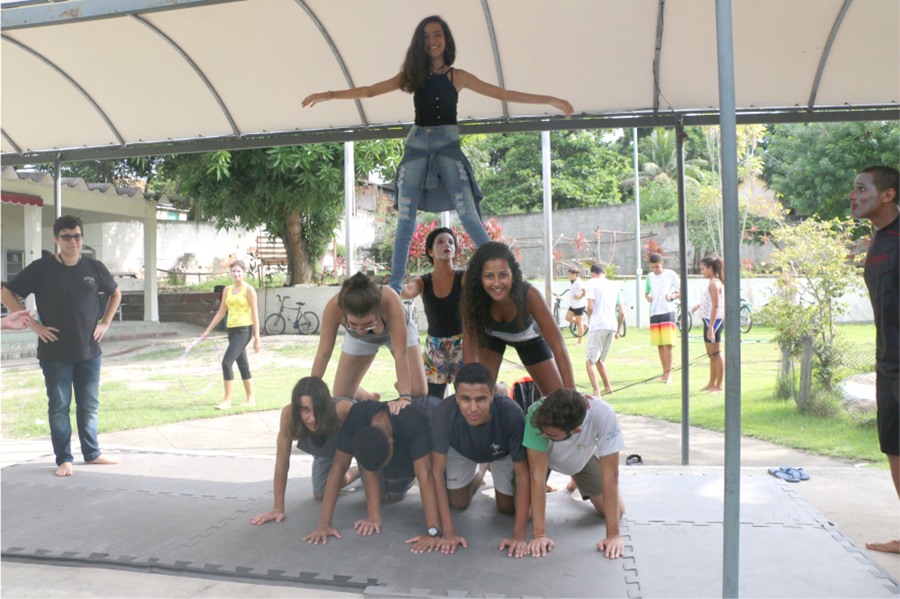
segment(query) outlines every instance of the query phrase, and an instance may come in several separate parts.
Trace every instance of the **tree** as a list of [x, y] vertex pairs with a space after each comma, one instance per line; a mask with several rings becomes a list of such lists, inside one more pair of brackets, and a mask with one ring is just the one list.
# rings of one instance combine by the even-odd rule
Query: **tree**
[[[158, 169], [164, 160], [165, 156], [150, 156], [117, 160], [99, 160], [65, 163], [61, 164], [61, 173], [63, 177], [81, 178], [87, 183], [106, 183], [115, 185], [119, 187], [141, 187], [144, 193], [154, 191], [153, 187], [157, 182]], [[36, 170], [49, 172], [53, 173], [53, 164], [36, 164]]]
[[[202, 215], [213, 220], [217, 227], [227, 229], [238, 226], [252, 228], [263, 226], [284, 241], [288, 259], [287, 285], [310, 282], [317, 262], [331, 241], [343, 215], [343, 165], [344, 150], [342, 144], [309, 144], [298, 146], [174, 156], [166, 161], [164, 170], [178, 181], [179, 192], [191, 198]], [[360, 142], [356, 145], [355, 164], [357, 177], [366, 177], [371, 171], [379, 171], [385, 178], [392, 175], [401, 154], [402, 140]]]
[[795, 357], [800, 354], [802, 338], [807, 336], [815, 338], [814, 348], [820, 379], [827, 389], [831, 387], [834, 372], [839, 363], [839, 353], [836, 349], [837, 330], [835, 325], [839, 317], [847, 311], [848, 305], [840, 299], [847, 293], [861, 287], [861, 279], [858, 267], [849, 259], [853, 250], [855, 222], [851, 219], [823, 221], [810, 218], [795, 226], [788, 226], [782, 219], [772, 234], [778, 249], [771, 254], [772, 266], [777, 275], [775, 295], [760, 312], [761, 321], [774, 327], [778, 344], [787, 355]]
[[900, 162], [900, 124], [894, 122], [869, 122], [794, 124], [773, 125], [765, 139], [765, 164], [763, 175], [770, 188], [783, 196], [783, 203], [789, 208], [825, 219], [849, 217], [850, 209], [847, 197], [856, 174], [862, 169], [875, 164], [896, 165]]
[[[541, 136], [536, 133], [516, 133], [473, 137], [465, 142], [466, 152], [473, 164], [479, 184], [485, 196], [482, 206], [486, 214], [501, 214], [539, 211], [543, 203]], [[551, 143], [552, 204], [554, 209], [570, 208], [619, 203], [622, 195], [617, 184], [620, 173], [629, 163], [601, 140], [602, 131], [552, 131]]]

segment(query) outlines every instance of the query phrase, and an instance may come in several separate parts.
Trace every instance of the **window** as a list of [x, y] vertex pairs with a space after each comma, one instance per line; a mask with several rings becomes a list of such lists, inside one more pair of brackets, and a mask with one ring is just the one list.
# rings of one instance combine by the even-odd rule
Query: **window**
[[6, 270], [6, 280], [9, 281], [22, 271], [24, 267], [24, 250], [20, 250], [6, 249], [6, 262], [5, 266]]

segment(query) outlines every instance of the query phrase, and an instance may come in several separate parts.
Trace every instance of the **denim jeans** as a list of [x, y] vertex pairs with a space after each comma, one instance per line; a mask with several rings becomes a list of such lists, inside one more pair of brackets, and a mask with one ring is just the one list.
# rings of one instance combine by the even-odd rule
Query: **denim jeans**
[[97, 438], [99, 395], [99, 381], [101, 357], [77, 362], [40, 361], [45, 380], [48, 398], [48, 417], [51, 433], [51, 439], [58, 466], [65, 462], [73, 462], [70, 443], [71, 436], [70, 407], [73, 387], [76, 401], [76, 419], [82, 454], [86, 462], [93, 461], [101, 455]]
[[[419, 158], [403, 164], [398, 174], [398, 223], [393, 250], [390, 287], [400, 293], [405, 274], [411, 240], [416, 228], [416, 216], [418, 208], [415, 198], [422, 195], [410, 190], [420, 190], [424, 185], [429, 159]], [[461, 222], [466, 232], [478, 248], [490, 240], [477, 213], [470, 180], [462, 162], [444, 156], [434, 155], [434, 164], [438, 176], [446, 187], [454, 203]], [[406, 146], [425, 151], [436, 151], [459, 140], [458, 128], [454, 125], [436, 127], [412, 127], [406, 139]]]

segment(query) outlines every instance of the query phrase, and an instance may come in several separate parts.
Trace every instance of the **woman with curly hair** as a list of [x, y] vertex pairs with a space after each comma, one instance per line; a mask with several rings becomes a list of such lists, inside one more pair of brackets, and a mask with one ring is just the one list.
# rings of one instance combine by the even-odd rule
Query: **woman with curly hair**
[[[259, 514], [251, 518], [251, 524], [260, 525], [273, 520], [279, 524], [285, 517], [285, 496], [293, 441], [297, 441], [297, 448], [313, 456], [312, 479], [314, 497], [319, 500], [323, 498], [327, 481], [337, 444], [338, 433], [352, 406], [357, 400], [339, 397], [332, 398], [327, 385], [318, 377], [304, 377], [299, 380], [292, 392], [291, 403], [283, 408], [280, 420], [280, 428], [277, 438], [277, 448], [274, 481], [274, 505], [271, 511]], [[353, 467], [345, 475], [342, 486], [346, 486], [360, 477], [358, 467]]]
[[301, 102], [304, 107], [331, 100], [368, 98], [399, 90], [414, 94], [415, 122], [406, 139], [405, 153], [398, 170], [395, 182], [399, 217], [393, 252], [390, 285], [399, 295], [404, 278], [410, 243], [416, 227], [416, 214], [419, 209], [431, 212], [442, 212], [455, 208], [466, 231], [477, 247], [489, 241], [481, 220], [479, 205], [482, 195], [475, 181], [471, 166], [462, 152], [457, 124], [457, 105], [459, 92], [467, 88], [476, 93], [506, 102], [550, 105], [570, 116], [574, 110], [568, 101], [554, 97], [507, 90], [482, 81], [470, 73], [453, 67], [456, 56], [455, 42], [448, 26], [439, 16], [430, 16], [421, 21], [415, 31], [400, 72], [391, 78], [370, 86], [311, 94]]
[[413, 299], [421, 295], [428, 322], [428, 327], [423, 356], [425, 371], [428, 382], [429, 396], [443, 398], [448, 384], [452, 383], [462, 364], [462, 325], [460, 304], [464, 271], [455, 269], [453, 263], [457, 249], [457, 240], [451, 229], [443, 227], [432, 230], [426, 239], [425, 254], [434, 267], [433, 271], [414, 278], [403, 287], [402, 299]]
[[558, 325], [540, 293], [524, 280], [520, 267], [513, 254], [504, 243], [490, 242], [481, 246], [470, 260], [464, 280], [462, 306], [464, 329], [463, 357], [465, 363], [479, 361], [490, 369], [496, 379], [507, 345], [515, 348], [522, 362], [543, 396], [561, 388], [575, 389], [573, 369]]

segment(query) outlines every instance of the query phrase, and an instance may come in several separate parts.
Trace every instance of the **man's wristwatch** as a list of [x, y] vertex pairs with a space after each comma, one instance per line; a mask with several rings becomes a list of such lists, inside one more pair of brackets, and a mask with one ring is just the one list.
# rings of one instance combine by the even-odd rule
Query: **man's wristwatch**
[[427, 529], [427, 533], [429, 537], [434, 538], [438, 538], [442, 537], [442, 531], [436, 527], [432, 526]]

